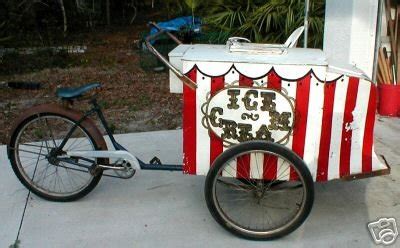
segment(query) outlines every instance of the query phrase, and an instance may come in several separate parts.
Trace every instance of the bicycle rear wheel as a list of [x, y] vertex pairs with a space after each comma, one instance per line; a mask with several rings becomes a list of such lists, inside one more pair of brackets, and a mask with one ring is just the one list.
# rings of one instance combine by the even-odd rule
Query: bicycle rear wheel
[[70, 201], [78, 199], [89, 193], [98, 183], [102, 176], [102, 170], [93, 173], [87, 168], [76, 165], [76, 163], [92, 166], [92, 161], [97, 162], [95, 158], [84, 158], [89, 160], [84, 160], [77, 158], [67, 161], [61, 161], [60, 157], [64, 156], [66, 151], [82, 151], [99, 150], [101, 146], [96, 141], [88, 130], [82, 126], [78, 125], [59, 154], [53, 154], [71, 129], [78, 121], [69, 117], [56, 113], [43, 113], [33, 115], [22, 121], [12, 134], [9, 146], [9, 156], [12, 167], [19, 180], [30, 190], [37, 195], [48, 200], [57, 201]]
[[205, 196], [208, 207], [214, 219], [226, 229], [234, 234], [248, 239], [267, 240], [278, 238], [293, 232], [301, 225], [310, 213], [313, 203], [314, 195], [313, 180], [309, 171], [303, 161], [295, 154], [285, 147], [277, 144], [259, 141], [253, 141], [239, 144], [221, 154], [215, 161], [207, 176], [205, 187]]

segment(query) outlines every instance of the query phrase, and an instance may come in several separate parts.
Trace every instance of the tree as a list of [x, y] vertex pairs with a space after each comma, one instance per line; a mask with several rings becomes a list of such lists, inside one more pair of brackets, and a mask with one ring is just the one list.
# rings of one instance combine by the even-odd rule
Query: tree
[[106, 15], [107, 25], [109, 26], [111, 22], [110, 11], [110, 0], [106, 0]]
[[62, 13], [63, 19], [63, 28], [64, 36], [66, 36], [66, 34], [68, 27], [67, 21], [67, 17], [64, 4], [63, 0], [59, 0], [60, 8]]

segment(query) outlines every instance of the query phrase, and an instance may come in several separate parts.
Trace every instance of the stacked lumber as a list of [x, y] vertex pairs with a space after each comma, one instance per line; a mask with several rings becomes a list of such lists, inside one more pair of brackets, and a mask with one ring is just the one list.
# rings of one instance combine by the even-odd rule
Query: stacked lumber
[[[378, 71], [377, 78], [379, 84], [388, 84], [395, 85], [400, 84], [400, 68], [399, 64], [400, 58], [400, 54], [398, 50], [400, 49], [400, 28], [399, 30], [400, 22], [400, 1], [385, 0], [385, 11], [388, 27], [388, 31], [390, 43], [391, 52], [389, 54], [385, 47], [381, 47], [379, 50], [378, 63]], [[393, 19], [392, 13], [393, 9], [395, 14]]]

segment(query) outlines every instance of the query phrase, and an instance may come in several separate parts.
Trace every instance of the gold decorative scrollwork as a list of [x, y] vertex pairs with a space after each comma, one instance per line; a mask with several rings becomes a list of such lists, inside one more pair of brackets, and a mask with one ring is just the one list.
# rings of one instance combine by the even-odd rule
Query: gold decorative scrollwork
[[[280, 91], [258, 87], [229, 86], [215, 93], [214, 96], [207, 95], [207, 100], [201, 107], [201, 111], [204, 115], [201, 122], [204, 127], [223, 140], [225, 146], [229, 146], [235, 144], [232, 140], [242, 142], [252, 140], [263, 140], [283, 144], [287, 144], [292, 133], [295, 121], [294, 108], [294, 99], [289, 97], [286, 90]], [[210, 103], [216, 95], [225, 90], [229, 99], [224, 105], [227, 110], [241, 111], [238, 102], [241, 101], [241, 105], [246, 112], [239, 115], [242, 120], [260, 121], [260, 117], [259, 113], [250, 112], [257, 111], [269, 112], [269, 122], [257, 127], [258, 130], [253, 130], [253, 126], [248, 123], [242, 123], [222, 118], [224, 111], [224, 107], [215, 106], [210, 110]], [[284, 112], [278, 112], [276, 109], [276, 95], [278, 94], [288, 101], [290, 107], [290, 111]], [[272, 131], [279, 131], [287, 133], [283, 137], [276, 141], [272, 136]], [[241, 90], [248, 90], [241, 99], [238, 98]], [[259, 97], [261, 105], [259, 107], [253, 99]], [[222, 130], [220, 134], [216, 133], [215, 128]]]

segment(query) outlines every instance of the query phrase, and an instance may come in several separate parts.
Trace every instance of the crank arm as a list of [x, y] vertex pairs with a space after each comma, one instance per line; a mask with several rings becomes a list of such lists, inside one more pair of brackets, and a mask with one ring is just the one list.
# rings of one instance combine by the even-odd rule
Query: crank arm
[[69, 156], [74, 157], [79, 157], [100, 158], [109, 158], [125, 160], [130, 163], [132, 167], [136, 170], [141, 170], [139, 162], [137, 158], [131, 154], [129, 152], [120, 150], [121, 151], [68, 151], [65, 153]]
[[124, 171], [125, 169], [125, 167], [121, 167], [113, 166], [98, 164], [99, 167], [103, 169], [118, 170]]
[[79, 163], [74, 161], [74, 159], [63, 157], [59, 158], [57, 158], [59, 162], [64, 162], [75, 165], [81, 167], [89, 169], [92, 169], [94, 164], [95, 164], [95, 161], [93, 161], [92, 165], [88, 165]]
[[[58, 160], [62, 162], [65, 162], [90, 169], [96, 166], [96, 161], [92, 160], [82, 157], [77, 157], [75, 156], [71, 157], [65, 156], [63, 157], [59, 157]], [[109, 165], [97, 164], [97, 166], [103, 169], [121, 170], [125, 170], [125, 168], [123, 167], [111, 166]], [[76, 160], [83, 160], [87, 162], [89, 162], [93, 165], [85, 165], [74, 161]]]

